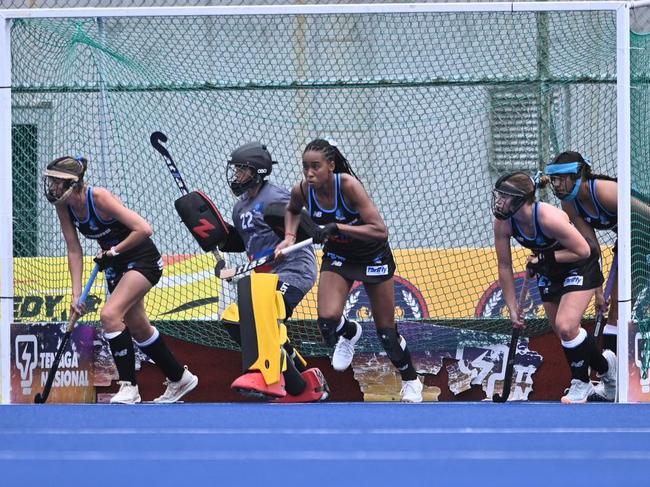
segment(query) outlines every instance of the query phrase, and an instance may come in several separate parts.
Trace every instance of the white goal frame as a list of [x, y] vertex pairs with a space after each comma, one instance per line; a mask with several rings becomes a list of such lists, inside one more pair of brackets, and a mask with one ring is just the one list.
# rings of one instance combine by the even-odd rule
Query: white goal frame
[[[10, 403], [10, 326], [13, 320], [12, 170], [11, 121], [11, 58], [10, 31], [12, 20], [23, 18], [99, 17], [218, 16], [328, 14], [403, 13], [521, 12], [582, 11], [614, 11], [616, 15], [617, 53], [617, 168], [619, 197], [618, 212], [618, 235], [619, 337], [628, 337], [628, 323], [631, 318], [630, 160], [631, 156], [630, 115], [630, 12], [633, 8], [650, 5], [650, 1], [624, 2], [607, 1], [599, 2], [536, 2], [369, 4], [247, 6], [102, 8], [12, 9], [0, 10], [0, 221], [3, 227], [0, 237], [0, 392], [3, 404]], [[618, 379], [618, 402], [628, 402], [628, 339], [619, 339], [617, 354], [619, 358]]]

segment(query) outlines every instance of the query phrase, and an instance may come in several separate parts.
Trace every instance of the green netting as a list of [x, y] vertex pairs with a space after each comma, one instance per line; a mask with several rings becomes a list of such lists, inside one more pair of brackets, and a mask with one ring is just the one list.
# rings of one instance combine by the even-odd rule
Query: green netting
[[[631, 180], [632, 196], [650, 205], [650, 178], [648, 174], [650, 167], [650, 128], [647, 121], [650, 111], [650, 36], [646, 34], [631, 34], [631, 148]], [[633, 204], [631, 215], [632, 294], [634, 301], [632, 315], [633, 320], [637, 321], [642, 340], [634, 339], [633, 346], [640, 346], [638, 350], [632, 350], [640, 368], [642, 383], [647, 382], [650, 365], [650, 295], [648, 287], [650, 272], [650, 215], [643, 211], [639, 211], [637, 206]]]
[[[12, 26], [12, 114], [14, 122], [14, 194], [17, 320], [60, 320], [69, 292], [64, 244], [53, 208], [42, 198], [39, 176], [49, 159], [66, 154], [84, 154], [90, 161], [87, 180], [109, 188], [154, 225], [154, 240], [168, 261], [164, 277], [146, 302], [152, 320], [173, 336], [212, 346], [233, 346], [216, 322], [223, 307], [235, 299], [235, 288], [211, 278], [213, 258], [203, 255], [176, 215], [172, 203], [179, 193], [160, 156], [149, 145], [149, 134], [159, 129], [169, 135], [168, 147], [190, 187], [205, 190], [228, 218], [234, 201], [224, 179], [226, 157], [234, 147], [251, 140], [263, 140], [279, 163], [271, 180], [287, 187], [301, 178], [300, 150], [314, 137], [335, 138], [386, 219], [398, 266], [396, 318], [477, 330], [508, 332], [509, 326], [498, 290], [489, 195], [497, 175], [519, 169], [535, 171], [561, 150], [575, 149], [593, 158], [595, 171], [616, 176], [615, 16], [608, 12], [561, 13], [458, 13], [19, 20]], [[312, 353], [321, 353], [315, 324], [315, 293], [311, 293], [297, 311], [290, 335]], [[353, 289], [346, 311], [363, 321], [372, 319], [362, 291]], [[536, 334], [548, 329], [545, 319], [532, 320], [527, 333]], [[602, 234], [605, 260], [611, 260], [612, 234]], [[538, 297], [529, 303], [529, 316], [543, 316]], [[523, 270], [526, 251], [515, 251], [515, 266]], [[95, 310], [104, 298], [100, 285], [93, 290]], [[83, 242], [85, 255], [94, 255], [93, 243]], [[231, 256], [230, 265], [242, 263], [244, 256]]]

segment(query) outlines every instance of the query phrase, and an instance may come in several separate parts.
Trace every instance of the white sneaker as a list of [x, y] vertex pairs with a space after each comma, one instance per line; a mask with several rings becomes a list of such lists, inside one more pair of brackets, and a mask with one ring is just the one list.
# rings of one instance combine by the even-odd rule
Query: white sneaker
[[141, 397], [139, 393], [138, 385], [133, 385], [128, 381], [119, 381], [120, 388], [118, 392], [110, 398], [110, 403], [115, 404], [135, 404], [141, 402]]
[[420, 403], [423, 399], [422, 394], [423, 388], [423, 384], [417, 377], [416, 379], [402, 382], [403, 385], [400, 393], [402, 402], [415, 403]]
[[566, 394], [561, 398], [561, 402], [565, 404], [585, 403], [589, 397], [594, 393], [594, 387], [591, 382], [584, 382], [575, 378], [571, 380], [571, 385]]
[[608, 362], [608, 371], [603, 374], [604, 375], [597, 374], [601, 380], [600, 384], [596, 387], [596, 393], [604, 398], [608, 401], [614, 401], [616, 397], [617, 379], [617, 366], [616, 355], [611, 350], [607, 349], [602, 352], [602, 354]]
[[332, 357], [332, 365], [335, 370], [340, 371], [345, 371], [351, 364], [354, 355], [355, 345], [361, 337], [362, 331], [362, 327], [356, 321], [351, 321], [356, 327], [356, 333], [351, 339], [347, 339], [342, 336], [340, 336]]
[[198, 377], [191, 373], [185, 365], [185, 369], [180, 380], [173, 382], [175, 381], [166, 380], [163, 384], [167, 386], [165, 392], [160, 396], [154, 399], [153, 402], [158, 403], [174, 403], [180, 400], [185, 395], [192, 390], [198, 385]]

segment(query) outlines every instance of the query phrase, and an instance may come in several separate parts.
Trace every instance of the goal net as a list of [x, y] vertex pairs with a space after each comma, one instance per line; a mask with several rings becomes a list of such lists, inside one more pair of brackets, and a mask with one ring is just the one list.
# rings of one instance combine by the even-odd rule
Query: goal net
[[[430, 323], [474, 332], [509, 333], [507, 313], [498, 284], [492, 233], [491, 188], [499, 175], [517, 170], [536, 172], [563, 150], [578, 150], [592, 159], [594, 172], [617, 176], [616, 15], [614, 11], [507, 12], [421, 12], [405, 7], [362, 14], [341, 6], [341, 13], [257, 14], [183, 16], [16, 18], [11, 27], [11, 89], [13, 195], [14, 319], [18, 321], [61, 321], [67, 311], [70, 292], [65, 246], [54, 209], [43, 196], [40, 176], [49, 160], [64, 155], [82, 155], [90, 161], [86, 179], [92, 185], [107, 187], [151, 223], [166, 266], [162, 280], [148, 295], [146, 305], [151, 318], [166, 334], [214, 347], [234, 347], [218, 324], [219, 312], [236, 298], [236, 288], [213, 277], [214, 257], [203, 254], [175, 213], [173, 202], [180, 194], [161, 157], [149, 144], [150, 133], [162, 130], [169, 138], [167, 145], [189, 187], [209, 194], [228, 221], [235, 200], [224, 179], [227, 156], [238, 145], [255, 140], [265, 143], [277, 162], [270, 181], [288, 188], [301, 178], [301, 153], [307, 142], [317, 137], [337, 141], [386, 221], [397, 264], [395, 317], [401, 322]], [[289, 333], [307, 355], [324, 354], [316, 325], [315, 288], [297, 309]], [[535, 286], [526, 305], [529, 336], [549, 330]], [[363, 288], [354, 286], [345, 309], [351, 319], [373, 320]], [[425, 330], [408, 341], [412, 351], [448, 346], [444, 334], [430, 340]], [[89, 320], [96, 320], [105, 294], [100, 278], [93, 289]], [[606, 274], [611, 264], [615, 234], [600, 234]], [[97, 248], [82, 239], [88, 274]], [[527, 252], [514, 249], [514, 269], [523, 271]], [[230, 255], [229, 266], [244, 262], [244, 255]], [[557, 204], [549, 190], [539, 197]]]

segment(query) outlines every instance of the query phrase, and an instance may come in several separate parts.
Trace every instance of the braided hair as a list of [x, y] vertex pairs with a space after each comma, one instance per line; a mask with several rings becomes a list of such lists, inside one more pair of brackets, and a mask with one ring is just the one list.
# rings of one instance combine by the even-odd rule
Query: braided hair
[[351, 175], [355, 178], [360, 181], [360, 179], [352, 169], [348, 161], [339, 150], [337, 146], [324, 139], [314, 139], [305, 147], [303, 154], [310, 151], [320, 152], [324, 155], [325, 159], [334, 163], [334, 173], [346, 173]]

